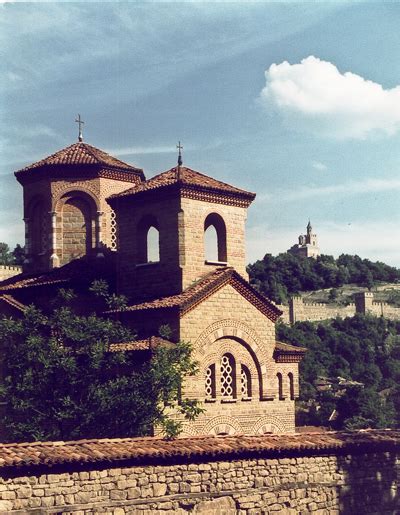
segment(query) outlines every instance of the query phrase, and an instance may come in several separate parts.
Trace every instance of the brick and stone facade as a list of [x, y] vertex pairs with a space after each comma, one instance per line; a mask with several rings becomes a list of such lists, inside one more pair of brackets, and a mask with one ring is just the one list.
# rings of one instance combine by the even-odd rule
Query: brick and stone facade
[[68, 263], [72, 260], [87, 255], [96, 254], [101, 255], [105, 249], [117, 250], [117, 240], [115, 216], [106, 200], [108, 196], [125, 190], [134, 184], [140, 183], [144, 178], [143, 171], [125, 163], [86, 143], [80, 141], [42, 160], [19, 171], [15, 175], [24, 188], [24, 210], [26, 259], [25, 270], [31, 272], [45, 271]]
[[[199, 374], [187, 379], [182, 396], [202, 401], [205, 411], [195, 422], [184, 423], [183, 434], [262, 434], [294, 431], [294, 405], [298, 392], [298, 364], [306, 350], [275, 342], [275, 324], [282, 312], [249, 284], [246, 269], [245, 242], [245, 225], [248, 208], [256, 195], [224, 183], [180, 164], [146, 181], [141, 170], [125, 163], [88, 144], [79, 142], [15, 173], [24, 190], [24, 216], [26, 224], [26, 270], [34, 275], [0, 285], [0, 310], [22, 317], [25, 302], [45, 303], [52, 287], [78, 287], [81, 300], [85, 298], [80, 282], [87, 283], [96, 267], [89, 259], [103, 256], [116, 247], [115, 291], [128, 297], [128, 306], [119, 312], [104, 315], [115, 316], [138, 332], [139, 340], [157, 337], [161, 326], [168, 325], [171, 330], [171, 342], [188, 341], [193, 347], [193, 357], [199, 364]], [[79, 268], [85, 276], [79, 277]]]
[[[294, 403], [298, 393], [298, 364], [305, 351], [301, 348], [289, 355], [283, 347], [279, 360], [276, 355], [275, 324], [281, 313], [274, 304], [255, 291], [247, 281], [245, 250], [245, 224], [247, 209], [255, 195], [218, 181], [188, 168], [178, 166], [120, 194], [114, 195], [107, 200], [116, 214], [120, 238], [118, 274], [119, 291], [133, 300], [128, 307], [116, 313], [120, 319], [139, 331], [139, 337], [147, 338], [156, 335], [160, 326], [168, 325], [172, 331], [171, 341], [189, 341], [193, 347], [193, 356], [199, 365], [199, 372], [195, 377], [187, 379], [183, 396], [202, 401], [205, 411], [194, 422], [184, 423], [184, 434], [260, 434], [295, 431]], [[149, 259], [149, 229], [155, 229], [158, 235], [159, 258], [155, 261]], [[211, 226], [215, 235], [215, 259], [208, 259], [205, 235]]]

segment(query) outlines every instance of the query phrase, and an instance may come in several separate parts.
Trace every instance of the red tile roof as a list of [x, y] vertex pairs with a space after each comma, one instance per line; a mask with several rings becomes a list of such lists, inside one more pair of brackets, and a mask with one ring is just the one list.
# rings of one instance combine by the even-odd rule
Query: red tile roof
[[297, 346], [292, 345], [278, 341], [276, 341], [275, 344], [275, 351], [278, 353], [288, 353], [301, 354], [305, 354], [307, 351], [307, 349], [303, 347]]
[[20, 302], [12, 296], [11, 295], [3, 294], [4, 295], [0, 295], [0, 302], [4, 302], [15, 308], [20, 311], [23, 312], [27, 309], [27, 306]]
[[169, 170], [157, 175], [150, 179], [134, 187], [120, 193], [111, 196], [110, 199], [135, 195], [142, 192], [154, 190], [177, 184], [184, 186], [190, 186], [212, 191], [231, 194], [247, 197], [251, 200], [255, 199], [255, 194], [235, 187], [215, 179], [186, 167], [180, 167], [180, 173], [178, 178], [177, 168], [173, 168]]
[[110, 344], [109, 350], [112, 352], [131, 351], [137, 351], [155, 349], [159, 347], [171, 347], [175, 344], [167, 340], [160, 337], [154, 336], [145, 339], [128, 342], [116, 343]]
[[179, 308], [181, 314], [185, 314], [222, 287], [229, 284], [238, 291], [248, 300], [273, 321], [276, 321], [282, 313], [273, 302], [266, 298], [256, 290], [239, 274], [232, 267], [224, 267], [210, 273], [193, 285], [188, 288], [183, 292], [179, 294], [133, 305], [117, 310], [109, 311], [108, 313], [151, 310], [171, 308]]
[[88, 280], [93, 280], [100, 276], [112, 280], [113, 264], [113, 256], [109, 257], [107, 256], [101, 259], [84, 257], [76, 259], [61, 267], [52, 270], [46, 273], [26, 274], [20, 274], [0, 282], [0, 293], [12, 292], [14, 290], [33, 287], [76, 282], [82, 282], [83, 279]]
[[330, 453], [387, 451], [400, 448], [400, 430], [366, 430], [342, 432], [301, 433], [291, 434], [252, 436], [246, 435], [224, 436], [204, 436], [167, 440], [155, 437], [72, 441], [68, 442], [41, 442], [14, 444], [0, 444], [0, 469], [15, 470], [35, 466], [49, 467], [68, 464], [78, 466], [86, 465], [95, 466], [119, 466], [123, 463], [132, 465], [145, 463], [160, 464], [167, 462], [187, 462], [191, 460], [229, 460], [255, 457], [264, 459], [290, 456], [315, 455], [324, 455]]
[[83, 142], [77, 142], [51, 155], [16, 172], [17, 174], [42, 167], [65, 165], [100, 165], [106, 167], [116, 168], [132, 172], [136, 172], [143, 174], [142, 170], [126, 163], [118, 159], [95, 147]]

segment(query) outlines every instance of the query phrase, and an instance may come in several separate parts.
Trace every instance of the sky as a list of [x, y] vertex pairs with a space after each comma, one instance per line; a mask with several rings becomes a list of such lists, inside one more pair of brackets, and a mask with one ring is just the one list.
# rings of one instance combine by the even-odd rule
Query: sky
[[184, 165], [258, 194], [247, 215], [247, 261], [287, 251], [305, 231], [309, 218], [318, 237], [322, 253], [337, 256], [345, 252], [400, 267], [400, 27], [400, 3], [396, 2], [171, 2], [0, 2], [0, 240], [10, 244], [23, 243], [22, 187], [15, 180], [13, 172], [77, 141], [78, 129], [75, 119], [79, 112], [84, 120], [84, 140], [129, 163], [143, 168], [148, 178], [175, 165], [177, 157], [176, 143], [182, 141]]

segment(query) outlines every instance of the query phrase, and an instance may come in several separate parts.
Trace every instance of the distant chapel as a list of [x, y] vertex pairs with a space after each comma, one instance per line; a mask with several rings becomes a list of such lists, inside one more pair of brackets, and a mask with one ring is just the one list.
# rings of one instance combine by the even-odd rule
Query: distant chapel
[[318, 246], [317, 235], [313, 231], [310, 220], [307, 225], [306, 231], [306, 235], [299, 235], [298, 240], [298, 244], [293, 245], [288, 251], [290, 253], [299, 256], [303, 257], [307, 257], [317, 258], [320, 254], [320, 250]]
[[[206, 410], [198, 419], [184, 425], [184, 435], [207, 434], [254, 434], [292, 432], [295, 427], [295, 400], [298, 395], [298, 365], [306, 349], [276, 342], [275, 325], [282, 312], [248, 283], [245, 255], [245, 225], [247, 210], [256, 195], [183, 166], [180, 154], [177, 166], [146, 180], [143, 170], [125, 163], [82, 141], [81, 136], [79, 141], [15, 173], [17, 180], [23, 186], [26, 260], [24, 273], [0, 282], [0, 314], [20, 316], [31, 301], [43, 306], [58, 287], [73, 287], [84, 297], [91, 279], [104, 277], [117, 293], [129, 296], [128, 308], [102, 315], [117, 318], [137, 331], [139, 340], [120, 348], [145, 355], [152, 346], [164, 344], [158, 336], [160, 325], [170, 326], [172, 344], [180, 340], [191, 342], [199, 370], [197, 376], [187, 379], [183, 397], [200, 399]], [[89, 309], [83, 300], [79, 309]], [[306, 233], [312, 239], [311, 224]], [[210, 244], [215, 252], [209, 254]]]

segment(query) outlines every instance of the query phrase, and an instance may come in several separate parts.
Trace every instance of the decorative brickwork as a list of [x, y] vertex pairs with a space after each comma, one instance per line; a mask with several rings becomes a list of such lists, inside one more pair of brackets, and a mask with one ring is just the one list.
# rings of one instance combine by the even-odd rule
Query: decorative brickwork
[[103, 256], [103, 249], [117, 250], [117, 241], [115, 217], [105, 197], [122, 192], [134, 184], [138, 184], [144, 180], [143, 171], [125, 163], [82, 141], [59, 151], [52, 155], [17, 172], [16, 177], [24, 188], [24, 216], [26, 228], [26, 243], [27, 257], [26, 270], [30, 272], [41, 272], [65, 264], [82, 255], [92, 255]]

